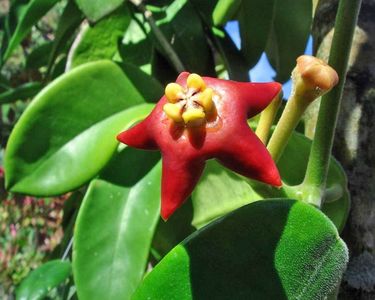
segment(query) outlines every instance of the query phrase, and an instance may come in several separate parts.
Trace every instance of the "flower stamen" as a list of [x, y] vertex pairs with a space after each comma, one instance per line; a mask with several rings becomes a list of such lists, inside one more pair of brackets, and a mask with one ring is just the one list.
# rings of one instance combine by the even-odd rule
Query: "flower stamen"
[[165, 90], [165, 94], [169, 102], [174, 103], [175, 103], [184, 98], [184, 92], [182, 86], [176, 83], [170, 83], [166, 86]]
[[184, 88], [180, 85], [176, 83], [171, 83], [166, 86], [165, 91], [165, 95], [169, 103], [167, 103], [163, 106], [163, 110], [168, 117], [175, 122], [179, 123], [184, 122], [186, 126], [199, 126], [205, 123], [207, 120], [206, 114], [212, 113], [214, 111], [215, 103], [213, 100], [214, 96], [214, 89], [207, 87], [202, 77], [194, 73], [188, 76], [186, 84], [186, 88]]

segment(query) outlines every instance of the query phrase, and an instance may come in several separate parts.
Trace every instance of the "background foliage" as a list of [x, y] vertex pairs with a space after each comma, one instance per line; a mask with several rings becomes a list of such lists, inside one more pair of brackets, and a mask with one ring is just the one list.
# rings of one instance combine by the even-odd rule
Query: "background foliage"
[[[289, 78], [297, 57], [303, 53], [311, 31], [315, 1], [308, 0], [292, 1], [273, 0], [225, 1], [180, 0], [146, 1], [137, 6], [128, 1], [97, 1], [15, 0], [2, 2], [0, 65], [1, 143], [5, 151], [2, 162], [6, 173], [5, 184], [10, 193], [2, 192], [1, 213], [4, 219], [4, 245], [15, 245], [16, 249], [5, 250], [6, 264], [10, 265], [19, 259], [26, 266], [20, 270], [7, 266], [1, 285], [7, 294], [12, 294], [17, 284], [16, 296], [20, 299], [40, 299], [44, 297], [63, 299], [131, 299], [143, 299], [160, 284], [169, 285], [169, 292], [181, 299], [209, 297], [201, 293], [215, 290], [197, 284], [197, 278], [214, 278], [219, 281], [226, 281], [219, 275], [240, 265], [279, 266], [258, 272], [271, 275], [258, 278], [253, 274], [235, 273], [232, 288], [224, 291], [224, 295], [240, 290], [244, 297], [259, 297], [254, 286], [259, 287], [261, 296], [266, 285], [273, 285], [280, 299], [304, 296], [308, 300], [333, 295], [348, 259], [346, 247], [339, 235], [347, 219], [350, 203], [346, 177], [338, 162], [331, 159], [327, 188], [341, 191], [325, 203], [321, 212], [312, 207], [289, 199], [296, 195], [294, 187], [301, 183], [306, 167], [311, 141], [300, 133], [294, 133], [278, 166], [285, 184], [283, 189], [277, 190], [242, 177], [211, 161], [191, 198], [167, 223], [159, 219], [160, 154], [119, 147], [115, 139], [117, 133], [144, 118], [163, 93], [163, 85], [174, 81], [179, 72], [186, 70], [210, 76], [245, 81], [250, 80], [249, 71], [265, 52], [276, 73], [275, 80], [285, 83]], [[218, 264], [220, 269], [187, 269], [187, 260], [196, 257], [196, 263], [207, 260], [202, 244], [215, 251], [211, 264]], [[240, 47], [235, 46], [224, 26], [228, 20], [238, 20], [241, 39]], [[249, 244], [259, 245], [251, 253], [264, 249], [268, 251], [266, 256], [249, 255]], [[247, 277], [255, 278], [253, 283], [233, 289]], [[19, 285], [28, 272], [42, 261], [48, 261], [34, 271]], [[228, 251], [226, 242], [239, 239], [244, 242], [236, 244]], [[172, 283], [171, 273], [181, 277], [181, 285]], [[243, 228], [252, 228], [256, 233], [240, 236]], [[302, 291], [293, 285], [297, 277], [304, 283]], [[30, 242], [39, 231], [45, 239]], [[151, 270], [156, 265], [155, 269], [142, 281], [147, 268]], [[266, 248], [270, 244], [280, 243], [280, 248]], [[248, 262], [248, 256], [257, 257], [256, 262]], [[294, 263], [285, 269], [286, 262], [293, 259]], [[36, 197], [52, 197], [45, 202]], [[50, 248], [41, 247], [46, 239]], [[181, 272], [174, 273], [176, 266], [181, 266]], [[276, 212], [268, 219], [263, 217], [271, 212]], [[257, 120], [252, 120], [252, 126], [256, 128]], [[224, 244], [214, 244], [222, 238]], [[31, 230], [24, 222], [34, 225]]]

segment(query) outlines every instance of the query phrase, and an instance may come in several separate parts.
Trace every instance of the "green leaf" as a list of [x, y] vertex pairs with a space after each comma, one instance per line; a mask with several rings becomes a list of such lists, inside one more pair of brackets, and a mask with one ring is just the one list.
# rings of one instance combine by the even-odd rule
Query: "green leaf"
[[27, 5], [22, 11], [18, 20], [17, 26], [10, 40], [7, 48], [4, 54], [4, 60], [7, 60], [15, 49], [31, 30], [32, 26], [36, 24], [38, 20], [46, 14], [59, 0], [31, 0]]
[[218, 0], [190, 0], [194, 7], [200, 15], [203, 22], [208, 24], [210, 27], [214, 24], [212, 18], [213, 12], [217, 4]]
[[197, 228], [201, 228], [209, 222], [238, 208], [244, 205], [263, 198], [263, 197], [254, 191], [248, 182], [238, 175], [227, 169], [226, 169], [215, 160], [211, 160], [207, 162], [204, 174], [194, 191], [192, 195], [194, 211], [194, 218], [192, 222], [192, 225]]
[[225, 30], [211, 25], [212, 23], [211, 16], [216, 3], [215, 1], [192, 0], [193, 5], [199, 13], [203, 24], [208, 28], [212, 29], [207, 33], [213, 45], [219, 53], [224, 65], [230, 79], [240, 81], [249, 81], [249, 68], [247, 67], [245, 59]]
[[212, 39], [215, 46], [218, 50], [223, 61], [225, 67], [228, 73], [230, 79], [240, 81], [249, 81], [249, 70], [247, 66], [246, 67], [246, 62], [240, 51], [238, 50], [226, 31], [218, 28], [212, 27]]
[[102, 18], [103, 17], [109, 14], [117, 8], [122, 5], [123, 1], [124, 0], [75, 0], [77, 3], [79, 7], [90, 21], [95, 22]]
[[167, 222], [161, 220], [159, 223], [154, 236], [152, 245], [154, 253], [160, 256], [155, 258], [159, 259], [164, 256], [178, 244], [196, 230], [191, 225], [193, 214], [193, 210], [192, 203], [191, 199], [187, 199], [183, 205], [169, 218]]
[[17, 86], [16, 88], [12, 88], [1, 93], [0, 94], [0, 104], [8, 103], [18, 101], [16, 100], [21, 100], [26, 99], [32, 97], [38, 93], [42, 88], [43, 87], [42, 83], [38, 82], [30, 82]]
[[74, 239], [73, 262], [73, 271], [79, 299], [129, 299], [143, 277], [155, 228], [159, 219], [160, 207], [160, 191], [161, 163], [150, 169], [159, 160], [160, 156], [158, 152], [141, 151], [126, 147], [106, 168], [99, 178], [91, 182], [78, 216]]
[[[284, 152], [277, 165], [281, 174], [283, 181], [284, 182], [289, 185], [295, 185], [299, 184], [303, 181], [310, 151], [312, 141], [299, 132], [294, 132]], [[329, 187], [337, 183], [345, 187], [347, 184], [346, 176], [343, 169], [334, 157], [332, 157], [327, 180], [327, 186]]]
[[68, 261], [52, 260], [42, 265], [33, 271], [22, 281], [20, 285], [16, 290], [16, 300], [34, 300], [43, 299], [47, 295], [50, 290], [58, 286], [66, 280], [70, 276], [71, 272], [71, 266]]
[[297, 201], [285, 199], [276, 199], [256, 202], [243, 207], [197, 231], [172, 250], [153, 270], [145, 279], [137, 290], [133, 299], [214, 299], [324, 299], [339, 283], [348, 259], [348, 252], [345, 244], [340, 238], [334, 225], [327, 217], [314, 207]]
[[239, 14], [239, 19], [241, 43], [241, 50], [246, 58], [250, 68], [256, 64], [265, 48], [269, 34], [273, 21], [276, 0], [248, 0], [241, 2], [241, 6]]
[[55, 60], [57, 56], [64, 48], [75, 31], [83, 20], [83, 17], [81, 12], [74, 1], [68, 1], [68, 2], [59, 20], [58, 26], [55, 33], [55, 37], [51, 51], [49, 55], [48, 64], [48, 69], [47, 73], [49, 73]]
[[235, 15], [239, 8], [241, 4], [241, 0], [219, 0], [216, 5], [212, 16], [213, 20], [213, 24], [216, 26], [225, 25], [225, 23], [232, 19], [233, 16]]
[[128, 77], [133, 84], [138, 87], [138, 90], [147, 102], [158, 102], [161, 97], [164, 93], [164, 88], [158, 80], [142, 71], [141, 69], [136, 66], [132, 64], [122, 63], [120, 65], [124, 72]]
[[[155, 14], [156, 22], [169, 41], [173, 41], [171, 45], [183, 63], [187, 70], [201, 74], [213, 75], [215, 74], [212, 54], [207, 44], [202, 24], [199, 17], [191, 4], [188, 0], [175, 0], [165, 10], [165, 14], [160, 14], [161, 16]], [[163, 54], [163, 49], [159, 46], [159, 51]]]
[[84, 63], [102, 59], [112, 59], [116, 53], [119, 40], [123, 37], [124, 33], [130, 22], [130, 15], [126, 6], [121, 6], [120, 8], [96, 24], [92, 25], [86, 24], [75, 42], [76, 46], [72, 49], [70, 67], [75, 67]]
[[24, 113], [10, 136], [5, 157], [6, 183], [8, 188], [15, 192], [44, 196], [60, 194], [74, 189], [80, 186], [96, 175], [99, 171], [108, 161], [117, 147], [116, 134], [124, 128], [145, 117], [151, 109], [153, 105], [143, 105], [123, 111], [125, 109], [143, 102], [143, 98], [133, 84], [117, 65], [109, 61], [99, 61], [81, 66], [60, 77], [39, 93]]
[[32, 51], [26, 58], [26, 64], [25, 68], [28, 69], [38, 69], [48, 64], [48, 58], [51, 52], [53, 46], [53, 42], [48, 42], [39, 46], [32, 50]]
[[[214, 219], [227, 213], [245, 204], [260, 200], [266, 198], [277, 198], [283, 196], [287, 196], [292, 197], [295, 191], [291, 190], [292, 186], [297, 186], [302, 182], [306, 168], [311, 145], [311, 141], [300, 133], [294, 132], [283, 154], [278, 163], [278, 167], [284, 184], [284, 189], [280, 190], [264, 184], [242, 177], [223, 167], [214, 161], [208, 162], [207, 167], [192, 195], [194, 211], [193, 226], [199, 228], [210, 222]], [[336, 160], [332, 157], [327, 180], [327, 188], [330, 189], [334, 187], [340, 189], [339, 198], [334, 199], [329, 203], [325, 203], [322, 210], [330, 217], [340, 231], [342, 230], [347, 218], [350, 204], [350, 197], [347, 188], [347, 181], [344, 171]]]
[[132, 64], [138, 66], [149, 74], [151, 73], [151, 63], [152, 57], [154, 50], [154, 46], [153, 42], [148, 34], [146, 29], [141, 22], [142, 16], [141, 18], [140, 14], [135, 13], [125, 33], [122, 41], [119, 45], [119, 53], [122, 59], [125, 63]]
[[304, 53], [310, 31], [312, 20], [312, 0], [301, 0], [297, 1], [291, 0], [277, 0], [274, 10], [274, 15], [273, 24], [266, 49], [266, 52], [269, 59], [277, 74], [276, 81], [286, 82], [290, 77], [292, 70], [296, 64], [296, 58]]
[[[340, 232], [342, 231], [346, 222], [349, 213], [350, 205], [350, 194], [348, 190], [348, 184], [345, 172], [337, 160], [333, 157], [331, 157], [329, 171], [328, 169], [327, 184], [328, 193], [321, 210], [334, 222]], [[311, 146], [311, 140], [307, 138], [302, 134], [295, 132], [287, 146], [284, 153], [278, 163], [278, 167], [280, 171], [283, 182], [286, 184], [285, 189], [287, 192], [291, 192], [290, 195], [299, 191], [298, 185], [303, 181], [306, 169]], [[290, 191], [293, 186], [297, 186], [294, 190]]]
[[349, 189], [345, 189], [343, 196], [339, 199], [333, 202], [327, 202], [323, 203], [322, 210], [332, 221], [335, 224], [341, 234], [343, 230], [349, 215], [350, 207], [350, 194], [348, 190]]

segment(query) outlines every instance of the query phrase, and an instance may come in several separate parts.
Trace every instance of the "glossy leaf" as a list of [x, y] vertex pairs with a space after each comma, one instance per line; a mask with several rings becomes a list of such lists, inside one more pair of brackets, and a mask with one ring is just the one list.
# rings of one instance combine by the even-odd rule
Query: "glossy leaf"
[[178, 75], [174, 67], [155, 47], [153, 50], [152, 54], [151, 67], [151, 74], [166, 86], [169, 83], [175, 81]]
[[85, 300], [106, 299], [129, 299], [143, 277], [155, 228], [159, 219], [160, 209], [160, 191], [161, 163], [150, 169], [160, 158], [159, 153], [142, 151], [130, 148], [126, 148], [115, 157], [99, 178], [91, 182], [78, 216], [74, 239], [73, 267], [75, 282], [79, 299]]
[[223, 25], [230, 20], [235, 15], [239, 8], [241, 3], [241, 0], [219, 0], [216, 5], [212, 16], [213, 20], [213, 24], [217, 26]]
[[337, 200], [333, 202], [325, 202], [322, 207], [322, 211], [329, 217], [336, 226], [341, 234], [343, 230], [349, 215], [350, 207], [351, 203], [350, 202], [350, 195], [349, 191], [345, 188], [344, 195]]
[[192, 224], [195, 228], [200, 228], [205, 225], [210, 221], [228, 213], [244, 205], [263, 198], [263, 197], [254, 191], [248, 182], [238, 175], [225, 168], [215, 160], [211, 160], [207, 162], [204, 174], [196, 189], [192, 193], [194, 212], [194, 217]]
[[239, 81], [249, 81], [249, 68], [248, 68], [244, 57], [238, 49], [226, 31], [218, 27], [212, 26], [211, 16], [213, 13], [214, 8], [217, 1], [195, 0], [191, 0], [192, 3], [201, 16], [202, 22], [206, 27], [211, 28], [211, 30], [208, 35], [213, 45], [219, 53], [228, 74], [229, 79]]
[[153, 249], [152, 254], [157, 255], [156, 259], [160, 260], [164, 256], [178, 244], [195, 231], [195, 228], [191, 224], [193, 215], [193, 211], [192, 202], [189, 198], [168, 220], [167, 222], [161, 219], [159, 223], [155, 232], [152, 245]]
[[[283, 155], [278, 162], [278, 166], [285, 188], [281, 190], [273, 188], [267, 185], [252, 181], [233, 173], [215, 162], [210, 162], [192, 195], [194, 210], [193, 226], [199, 228], [217, 218], [242, 205], [266, 198], [275, 198], [289, 195], [287, 192], [289, 186], [300, 184], [303, 179], [307, 164], [308, 157], [312, 141], [301, 134], [295, 132], [292, 136], [285, 150]], [[328, 188], [338, 185], [342, 193], [341, 197], [333, 202], [324, 204], [323, 209], [332, 220], [340, 231], [342, 230], [348, 215], [350, 200], [345, 173], [337, 161], [332, 157], [327, 182]]]
[[348, 253], [346, 245], [340, 238], [334, 225], [327, 217], [314, 207], [297, 201], [285, 199], [276, 199], [256, 202], [245, 206], [194, 233], [171, 251], [152, 271], [137, 290], [133, 299], [214, 299], [324, 299], [337, 285], [340, 281], [348, 260]]
[[[284, 182], [290, 185], [296, 185], [301, 183], [304, 177], [311, 145], [311, 140], [306, 137], [300, 133], [294, 132], [283, 154], [278, 163], [278, 167], [281, 173]], [[336, 183], [345, 186], [347, 182], [345, 174], [342, 168], [336, 159], [332, 158], [327, 180], [327, 185], [328, 187]]]
[[297, 1], [291, 0], [277, 0], [274, 10], [274, 14], [273, 25], [268, 40], [268, 44], [266, 50], [267, 55], [272, 65], [277, 72], [276, 81], [286, 82], [290, 78], [291, 72], [296, 63], [296, 58], [304, 53], [309, 34], [312, 21], [312, 0], [301, 0]]
[[119, 53], [123, 61], [128, 64], [132, 64], [139, 67], [143, 70], [149, 74], [151, 74], [151, 63], [152, 57], [154, 50], [154, 44], [149, 35], [147, 35], [147, 30], [143, 25], [141, 21], [143, 17], [139, 14], [135, 13], [124, 35], [122, 42], [119, 46]]
[[78, 27], [83, 20], [83, 16], [81, 12], [74, 1], [69, 1], [66, 6], [61, 16], [55, 33], [55, 37], [51, 51], [49, 55], [48, 66], [48, 73], [52, 68], [52, 66], [57, 56], [64, 48], [74, 32]]
[[47, 42], [37, 47], [31, 51], [26, 58], [26, 64], [25, 68], [28, 69], [39, 69], [40, 67], [48, 65], [48, 58], [51, 52], [53, 46], [53, 42]]
[[12, 88], [1, 93], [0, 94], [0, 104], [14, 102], [18, 100], [21, 100], [33, 97], [35, 95], [41, 90], [43, 86], [42, 83], [38, 82], [30, 82], [17, 86], [16, 88]]
[[[348, 184], [345, 172], [341, 166], [334, 157], [331, 157], [331, 161], [327, 179], [327, 187], [328, 193], [322, 208], [322, 211], [327, 214], [341, 232], [347, 219], [350, 207], [350, 194], [347, 187]], [[294, 186], [299, 184], [302, 182], [306, 168], [311, 145], [311, 141], [303, 135], [296, 132], [292, 137], [292, 141], [287, 146], [284, 154], [279, 161], [278, 166], [284, 183], [290, 186]], [[333, 194], [331, 191], [334, 190], [339, 190]], [[286, 190], [288, 191], [289, 186], [286, 186]]]
[[33, 300], [44, 299], [48, 292], [62, 283], [71, 275], [71, 267], [70, 262], [66, 261], [58, 260], [52, 260], [40, 266], [34, 270], [22, 281], [20, 285], [16, 290], [16, 300]]
[[95, 22], [102, 18], [103, 17], [109, 14], [117, 8], [122, 5], [123, 1], [124, 0], [75, 0], [77, 3], [79, 7], [90, 21]]
[[13, 191], [35, 195], [54, 195], [67, 192], [80, 186], [96, 175], [101, 168], [108, 162], [117, 146], [116, 135], [120, 130], [145, 117], [153, 106], [138, 106], [125, 111], [122, 110], [143, 102], [143, 98], [137, 89], [117, 65], [108, 61], [100, 61], [81, 66], [62, 76], [49, 85], [38, 94], [21, 117], [9, 140], [5, 159], [6, 179], [7, 188]]
[[210, 27], [214, 24], [212, 18], [213, 12], [218, 2], [218, 0], [190, 0], [194, 7], [198, 12], [200, 15], [203, 22], [208, 23]]
[[8, 59], [14, 50], [26, 36], [30, 31], [33, 25], [35, 25], [39, 19], [45, 15], [59, 0], [31, 0], [23, 10], [18, 20], [17, 25], [13, 34], [10, 40], [7, 48], [4, 54], [4, 60]]
[[[208, 75], [214, 75], [214, 63], [211, 52], [208, 46], [202, 25], [199, 16], [190, 1], [184, 0], [173, 1], [167, 8], [155, 6], [148, 6], [149, 9], [153, 11], [153, 16], [156, 21], [156, 23], [168, 40], [187, 70]], [[146, 72], [150, 74], [162, 81], [171, 81], [177, 76], [176, 71], [172, 69], [172, 74], [170, 68], [171, 63], [168, 56], [164, 53], [164, 49], [156, 37], [151, 30], [149, 25], [141, 14], [135, 13], [127, 31], [124, 36], [123, 43], [120, 47], [120, 54], [124, 62], [133, 64], [139, 66]], [[162, 53], [164, 59], [159, 59]], [[185, 26], [188, 22], [189, 26]]]
[[124, 72], [128, 77], [131, 82], [137, 87], [139, 92], [147, 102], [157, 102], [161, 97], [164, 93], [164, 88], [158, 80], [144, 72], [136, 66], [131, 64], [123, 63], [120, 65]]
[[104, 59], [112, 59], [116, 53], [119, 40], [123, 37], [124, 33], [130, 22], [130, 17], [129, 12], [125, 5], [120, 7], [120, 8], [99, 22], [93, 25], [86, 24], [82, 29], [75, 42], [75, 45], [71, 54], [71, 62], [69, 63], [70, 67], [75, 67], [84, 63]]
[[218, 50], [222, 59], [229, 76], [229, 79], [239, 81], [249, 81], [249, 70], [246, 65], [246, 62], [241, 52], [237, 49], [235, 45], [225, 30], [213, 27], [212, 30], [212, 38], [215, 46]]
[[[187, 0], [175, 0], [165, 9], [165, 14], [155, 15], [156, 21], [157, 24], [171, 43], [172, 46], [181, 60], [184, 64], [185, 68], [191, 72], [195, 72], [200, 74], [211, 75], [215, 74], [212, 55], [208, 47], [201, 22], [191, 3]], [[159, 51], [163, 54], [163, 49], [159, 46]]]
[[239, 13], [239, 19], [241, 43], [241, 50], [247, 60], [249, 67], [253, 67], [257, 62], [265, 49], [274, 17], [275, 4], [278, 0], [249, 0], [241, 2], [241, 7]]

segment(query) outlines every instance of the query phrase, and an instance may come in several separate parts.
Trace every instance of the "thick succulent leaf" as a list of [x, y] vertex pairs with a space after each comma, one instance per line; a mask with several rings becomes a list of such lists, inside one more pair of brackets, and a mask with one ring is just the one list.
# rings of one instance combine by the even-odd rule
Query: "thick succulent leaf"
[[189, 198], [168, 220], [167, 222], [161, 220], [158, 225], [154, 236], [152, 244], [153, 250], [152, 255], [158, 260], [163, 257], [179, 243], [183, 241], [187, 237], [195, 231], [195, 228], [191, 224], [193, 215], [193, 211], [192, 202]]
[[263, 198], [262, 196], [256, 193], [252, 188], [248, 182], [241, 177], [220, 165], [216, 160], [211, 160], [207, 162], [203, 177], [201, 179], [197, 187], [192, 194], [194, 211], [194, 217], [192, 224], [195, 228], [200, 228], [205, 225], [210, 221], [230, 212], [244, 205]]
[[124, 0], [75, 0], [77, 3], [79, 7], [90, 21], [95, 22], [107, 15], [123, 4]]
[[156, 162], [160, 159], [159, 153], [142, 151], [130, 148], [126, 148], [114, 158], [102, 173], [99, 179], [95, 179], [91, 182], [78, 216], [74, 238], [73, 261], [73, 269], [76, 287], [79, 299], [85, 300], [106, 299], [129, 299], [140, 282], [145, 271], [151, 243], [160, 213], [160, 198], [161, 164]]
[[137, 87], [139, 92], [147, 102], [157, 102], [161, 98], [164, 93], [164, 88], [158, 80], [144, 72], [136, 66], [132, 64], [122, 63], [120, 65], [124, 72], [132, 83]]
[[26, 64], [25, 68], [28, 69], [38, 69], [43, 66], [46, 66], [48, 63], [48, 58], [51, 52], [53, 46], [53, 42], [47, 42], [37, 47], [30, 52], [26, 58]]
[[[300, 133], [294, 132], [283, 154], [278, 163], [278, 167], [282, 176], [283, 182], [289, 185], [296, 185], [301, 183], [304, 177], [311, 146], [311, 140]], [[334, 157], [332, 157], [327, 180], [327, 186], [330, 187], [337, 183], [341, 186], [346, 187], [347, 181], [344, 171], [341, 166]]]
[[[274, 198], [288, 195], [288, 186], [297, 185], [302, 182], [306, 168], [311, 145], [311, 140], [299, 133], [294, 132], [285, 150], [283, 155], [278, 162], [278, 166], [284, 185], [287, 185], [285, 189], [280, 190], [264, 184], [249, 180], [234, 173], [215, 162], [209, 162], [203, 175], [192, 195], [194, 210], [193, 226], [199, 228], [215, 219], [245, 204], [260, 200], [266, 198]], [[339, 188], [341, 193], [339, 198], [334, 199], [329, 203], [325, 203], [322, 210], [330, 217], [341, 232], [347, 218], [350, 204], [350, 197], [347, 188], [347, 182], [345, 174], [342, 168], [336, 160], [332, 157], [330, 165], [327, 182], [327, 188]]]
[[40, 266], [34, 270], [22, 281], [20, 285], [16, 290], [16, 300], [33, 300], [44, 299], [48, 292], [62, 283], [71, 275], [71, 267], [70, 262], [66, 261], [58, 260], [52, 260]]
[[158, 51], [155, 46], [152, 54], [151, 69], [151, 74], [166, 86], [168, 83], [173, 82], [175, 81], [178, 75], [174, 66]]
[[154, 47], [153, 42], [150, 37], [146, 32], [147, 30], [141, 22], [142, 16], [136, 13], [133, 17], [124, 35], [122, 42], [119, 46], [119, 53], [123, 62], [137, 66], [139, 66], [142, 70], [147, 71], [149, 75], [151, 72], [151, 63], [153, 52]]
[[74, 1], [69, 1], [66, 6], [59, 20], [57, 29], [55, 33], [55, 37], [51, 51], [49, 54], [48, 67], [48, 73], [52, 68], [52, 66], [57, 56], [66, 46], [72, 35], [78, 27], [83, 20], [83, 16], [81, 12]]
[[124, 4], [120, 8], [99, 22], [93, 25], [85, 24], [82, 28], [80, 34], [78, 35], [70, 54], [70, 59], [68, 68], [72, 68], [85, 63], [103, 59], [112, 59], [117, 52], [117, 49], [119, 41], [123, 36], [130, 22], [131, 17], [130, 16], [129, 11]]
[[193, 0], [192, 3], [195, 8], [200, 16], [205, 27], [211, 28], [211, 31], [209, 33], [209, 37], [213, 45], [217, 50], [223, 62], [225, 68], [228, 73], [228, 77], [232, 80], [243, 81], [249, 81], [249, 69], [246, 63], [245, 58], [242, 54], [238, 49], [226, 31], [218, 27], [212, 26], [212, 20], [211, 16], [215, 7], [216, 1], [208, 1], [204, 0], [200, 1]]
[[322, 213], [312, 206], [297, 201], [285, 199], [276, 199], [256, 202], [245, 206], [197, 231], [172, 250], [147, 276], [134, 295], [133, 299], [220, 299], [324, 299], [339, 283], [348, 261], [348, 252], [345, 243], [341, 240], [333, 223]]
[[209, 24], [210, 26], [214, 24], [212, 19], [213, 12], [218, 2], [218, 0], [190, 0], [190, 1], [201, 16], [202, 21]]
[[[184, 65], [186, 69], [192, 72], [209, 75], [214, 75], [214, 64], [211, 52], [208, 46], [201, 22], [198, 14], [189, 1], [185, 0], [178, 0], [165, 7], [151, 6], [147, 7], [153, 11], [153, 16], [158, 26], [161, 30]], [[162, 81], [166, 80], [169, 81], [177, 75], [175, 70], [170, 71], [171, 61], [158, 40], [151, 30], [149, 25], [141, 14], [135, 13], [134, 18], [130, 24], [128, 29], [120, 46], [120, 54], [123, 61], [129, 63], [139, 66], [146, 72], [153, 75]], [[162, 53], [163, 59], [159, 59]], [[163, 5], [158, 2], [157, 5]]]
[[213, 27], [211, 37], [215, 46], [218, 50], [223, 61], [225, 68], [228, 73], [229, 79], [233, 80], [242, 81], [249, 81], [249, 70], [246, 65], [247, 65], [245, 60], [241, 52], [237, 48], [225, 30]]
[[266, 50], [267, 55], [272, 65], [277, 72], [276, 81], [286, 82], [290, 78], [290, 74], [296, 63], [296, 58], [304, 53], [309, 34], [312, 21], [312, 0], [301, 0], [297, 1], [291, 0], [276, 0], [276, 5], [274, 9], [273, 25], [270, 33]]
[[80, 186], [97, 174], [110, 158], [117, 147], [116, 134], [122, 129], [145, 117], [151, 109], [151, 105], [136, 107], [123, 111], [125, 109], [144, 101], [137, 89], [117, 65], [109, 61], [100, 61], [81, 66], [62, 76], [49, 85], [37, 95], [19, 120], [9, 139], [5, 158], [6, 184], [12, 191], [34, 195], [54, 195], [67, 192]]
[[8, 103], [33, 97], [35, 95], [41, 90], [43, 86], [42, 83], [38, 82], [31, 82], [23, 84], [22, 84], [14, 88], [9, 89], [1, 93], [0, 94], [0, 104]]
[[[202, 25], [198, 15], [191, 4], [188, 0], [176, 0], [171, 3], [162, 14], [155, 14], [156, 22], [167, 38], [171, 43], [171, 45], [183, 63], [186, 69], [187, 70], [201, 74], [211, 75], [215, 74], [212, 54], [207, 44], [206, 39]], [[163, 48], [157, 43], [160, 52], [164, 54], [168, 60], [168, 57], [163, 52]]]
[[[346, 222], [349, 213], [350, 205], [350, 194], [347, 186], [348, 184], [345, 172], [337, 160], [333, 157], [331, 157], [327, 180], [328, 197], [326, 197], [325, 202], [322, 207], [322, 211], [334, 222], [340, 232], [342, 231]], [[311, 146], [311, 141], [302, 134], [298, 133], [294, 133], [291, 140], [288, 144], [283, 155], [279, 161], [278, 165], [283, 181], [287, 185], [286, 190], [288, 192], [288, 186], [294, 186], [300, 184], [303, 180], [307, 164]], [[333, 193], [329, 191], [334, 191]]]
[[246, 58], [249, 65], [247, 66], [251, 67], [255, 65], [259, 59], [262, 53], [265, 49], [269, 34], [273, 21], [275, 4], [278, 0], [249, 0], [241, 2], [241, 6], [239, 14], [239, 18], [241, 42], [241, 50]]
[[32, 26], [36, 24], [39, 20], [42, 17], [60, 0], [31, 0], [22, 10], [18, 19], [16, 28], [9, 41], [8, 47], [5, 51], [4, 56], [4, 60], [7, 60], [12, 53], [15, 49], [31, 30]]
[[322, 210], [332, 221], [335, 224], [339, 231], [341, 233], [346, 223], [349, 214], [351, 202], [350, 204], [350, 194], [348, 190], [346, 189], [343, 194], [338, 200], [331, 202], [325, 202], [322, 207]]
[[219, 0], [216, 5], [212, 15], [213, 23], [216, 26], [225, 25], [225, 23], [229, 21], [235, 15], [239, 8], [241, 4], [241, 0]]

